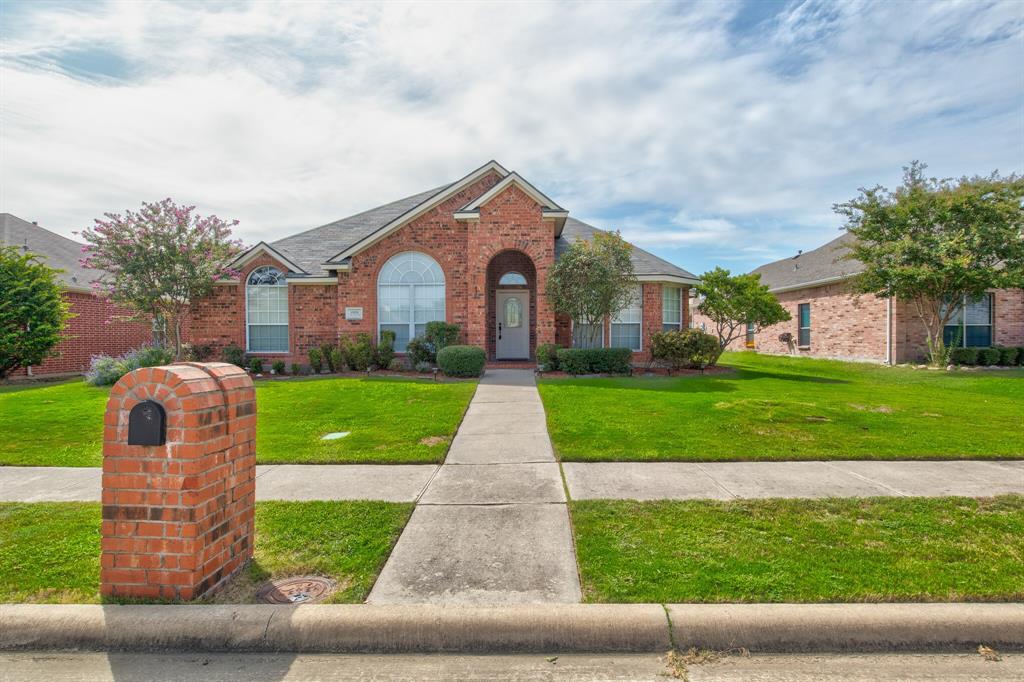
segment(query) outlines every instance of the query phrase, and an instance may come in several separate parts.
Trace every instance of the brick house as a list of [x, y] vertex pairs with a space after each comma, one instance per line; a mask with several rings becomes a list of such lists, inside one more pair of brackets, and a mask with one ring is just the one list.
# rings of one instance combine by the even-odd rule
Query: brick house
[[[848, 281], [861, 270], [861, 262], [844, 258], [853, 235], [845, 234], [816, 249], [758, 267], [754, 270], [789, 312], [792, 319], [739, 339], [732, 345], [733, 349], [753, 348], [760, 352], [896, 364], [921, 360], [927, 353], [926, 332], [911, 303], [868, 295], [853, 295]], [[947, 343], [959, 341], [960, 345], [983, 347], [995, 345], [1024, 346], [1024, 289], [991, 290], [979, 300], [966, 302], [965, 309], [945, 330]], [[696, 312], [693, 324], [711, 329], [710, 322]]]
[[[538, 344], [557, 343], [567, 347], [586, 338], [580, 326], [554, 313], [543, 293], [550, 268], [573, 241], [592, 238], [598, 229], [569, 217], [570, 213], [520, 176], [492, 161], [454, 182], [270, 243], [261, 242], [244, 252], [232, 265], [241, 272], [238, 280], [219, 283], [212, 295], [193, 305], [190, 324], [192, 342], [222, 348], [233, 343], [255, 357], [305, 364], [309, 348], [364, 332], [376, 339], [385, 328], [396, 333], [396, 350], [402, 353], [409, 339], [421, 334], [427, 321], [444, 320], [460, 325], [462, 342], [485, 348], [490, 360], [531, 360]], [[667, 328], [682, 328], [688, 322], [688, 288], [698, 281], [690, 272], [634, 247], [633, 261], [640, 284], [635, 306], [603, 324], [600, 345], [632, 347], [637, 363], [647, 359], [649, 333]]]
[[125, 320], [130, 313], [92, 292], [91, 284], [97, 277], [97, 272], [85, 269], [79, 263], [82, 244], [7, 213], [1, 213], [0, 218], [0, 244], [33, 253], [49, 266], [63, 271], [58, 276], [64, 288], [64, 295], [74, 316], [67, 322], [66, 337], [56, 347], [57, 356], [46, 359], [42, 365], [19, 369], [13, 376], [37, 376], [81, 373], [88, 368], [91, 357], [99, 354], [118, 355], [153, 341], [153, 330], [149, 324]]

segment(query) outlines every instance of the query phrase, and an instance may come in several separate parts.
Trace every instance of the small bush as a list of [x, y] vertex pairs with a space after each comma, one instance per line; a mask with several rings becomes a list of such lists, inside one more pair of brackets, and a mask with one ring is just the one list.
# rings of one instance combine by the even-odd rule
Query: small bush
[[263, 360], [260, 358], [251, 358], [249, 365], [250, 372], [253, 374], [262, 374], [263, 370]]
[[320, 348], [311, 348], [308, 352], [309, 359], [311, 368], [314, 374], [320, 374], [323, 366], [323, 354]]
[[977, 364], [978, 354], [978, 349], [972, 348], [954, 347], [950, 354], [950, 359], [953, 364], [965, 366], [971, 366]]
[[387, 366], [390, 371], [408, 371], [410, 366], [405, 358], [398, 357], [394, 357]]
[[104, 355], [94, 356], [90, 362], [90, 366], [85, 375], [86, 382], [92, 385], [99, 386], [113, 385], [124, 375], [141, 367], [151, 367], [171, 364], [174, 360], [174, 352], [161, 346], [151, 345], [132, 350], [117, 358]]
[[299, 376], [301, 373], [301, 367], [299, 363], [294, 363], [294, 361], [291, 365], [291, 374], [294, 376]]
[[1013, 347], [1000, 347], [1000, 357], [999, 364], [1005, 366], [1014, 366], [1018, 364], [1020, 349]]
[[564, 348], [557, 351], [558, 367], [569, 374], [628, 374], [631, 370], [632, 351], [627, 348], [600, 348], [592, 349]]
[[373, 367], [376, 359], [376, 351], [371, 336], [367, 333], [360, 333], [356, 337], [347, 347], [348, 351], [348, 363], [351, 369], [358, 371], [365, 371]]
[[456, 344], [458, 340], [460, 329], [460, 325], [441, 321], [432, 321], [425, 324], [424, 338], [431, 346], [435, 355], [445, 347]]
[[983, 348], [978, 350], [978, 364], [982, 366], [988, 366], [999, 364], [1001, 353], [999, 348]]
[[390, 368], [391, 363], [395, 356], [395, 352], [394, 347], [396, 336], [394, 332], [390, 330], [381, 330], [380, 335], [380, 340], [375, 349], [375, 363], [378, 368]]
[[139, 367], [152, 367], [164, 365], [172, 363], [175, 359], [173, 350], [157, 345], [143, 346], [133, 351], [137, 358]]
[[555, 344], [541, 344], [537, 346], [536, 354], [538, 365], [542, 371], [547, 372], [555, 371], [559, 369], [557, 353], [560, 347]]
[[339, 355], [337, 348], [330, 344], [323, 344], [320, 349], [321, 356], [326, 363], [329, 372], [333, 373], [339, 370], [338, 361]]
[[197, 343], [195, 344], [182, 344], [182, 355], [185, 360], [196, 362], [208, 362], [214, 355], [214, 347], [210, 344]]
[[417, 372], [424, 373], [430, 373], [433, 369], [433, 364], [425, 361], [415, 363], [414, 367]]
[[230, 344], [222, 349], [222, 360], [227, 363], [232, 364], [240, 368], [244, 368], [245, 364], [245, 354], [244, 350], [234, 344]]
[[1017, 347], [1018, 354], [1017, 357], [1017, 363], [1022, 366], [1024, 366], [1024, 347]]
[[279, 375], [285, 375], [285, 362], [281, 360], [277, 360], [272, 363], [272, 370], [274, 374]]
[[424, 363], [431, 364], [436, 361], [436, 356], [431, 345], [422, 337], [415, 337], [408, 342], [406, 348], [406, 354], [414, 366]]
[[329, 352], [327, 356], [329, 369], [333, 372], [338, 372], [343, 371], [346, 367], [345, 357], [341, 348], [337, 347], [330, 347]]
[[475, 377], [480, 375], [486, 363], [486, 355], [483, 349], [475, 346], [459, 345], [450, 345], [440, 350], [437, 355], [437, 364], [446, 375], [456, 377]]
[[104, 355], [98, 355], [91, 358], [89, 368], [85, 374], [85, 381], [89, 384], [95, 386], [102, 386], [113, 385], [124, 373], [121, 368], [121, 364], [119, 359]]

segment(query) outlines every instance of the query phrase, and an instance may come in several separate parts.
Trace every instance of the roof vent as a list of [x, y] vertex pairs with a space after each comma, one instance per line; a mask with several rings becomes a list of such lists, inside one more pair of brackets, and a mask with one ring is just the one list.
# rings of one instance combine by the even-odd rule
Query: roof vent
[[798, 258], [802, 255], [802, 250], [798, 250], [798, 252], [793, 258], [794, 260]]
[[32, 225], [38, 226], [38, 222], [36, 220], [32, 220], [34, 221], [31, 221]]

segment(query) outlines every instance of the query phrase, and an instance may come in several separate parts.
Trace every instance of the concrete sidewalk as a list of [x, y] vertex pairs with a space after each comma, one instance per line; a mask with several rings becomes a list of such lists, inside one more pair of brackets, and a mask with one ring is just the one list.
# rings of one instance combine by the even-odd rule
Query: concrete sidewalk
[[[679, 463], [665, 462], [563, 463], [566, 483], [572, 499], [733, 499], [779, 497], [796, 498], [897, 496], [920, 497], [955, 496], [980, 497], [1011, 493], [1024, 494], [1024, 461], [953, 460], [949, 461], [847, 461]], [[351, 500], [364, 499], [431, 504], [508, 504], [565, 502], [562, 485], [546, 433], [466, 434], [460, 429], [443, 468], [432, 465], [257, 465], [257, 500]], [[0, 467], [0, 502], [99, 501], [101, 471], [97, 468], [40, 467]], [[504, 414], [508, 421], [528, 419], [527, 432], [544, 416], [527, 402], [472, 404], [466, 420], [480, 423], [474, 415], [489, 415], [491, 406], [509, 408]]]
[[367, 600], [371, 604], [407, 604], [482, 605], [579, 602], [581, 593], [562, 478], [547, 437], [546, 420], [533, 375], [529, 370], [490, 369], [479, 384], [445, 462], [428, 485]]

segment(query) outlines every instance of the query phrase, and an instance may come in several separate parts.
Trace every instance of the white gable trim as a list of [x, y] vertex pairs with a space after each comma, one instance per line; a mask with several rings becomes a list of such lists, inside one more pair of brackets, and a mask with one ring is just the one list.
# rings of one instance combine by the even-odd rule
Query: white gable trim
[[261, 241], [235, 259], [229, 266], [234, 269], [240, 269], [257, 257], [262, 254], [266, 254], [288, 267], [290, 271], [300, 273], [307, 272], [265, 242]]
[[478, 211], [479, 208], [514, 184], [527, 194], [542, 207], [557, 212], [568, 214], [560, 206], [515, 172], [512, 172], [487, 192], [460, 209], [456, 214]]
[[330, 269], [342, 269], [336, 261], [350, 257], [371, 246], [426, 212], [463, 190], [467, 186], [478, 180], [491, 172], [497, 172], [501, 177], [509, 176], [509, 171], [495, 161], [491, 161], [485, 165], [459, 180], [426, 201], [400, 216], [372, 234], [366, 237], [329, 259], [324, 267]]

